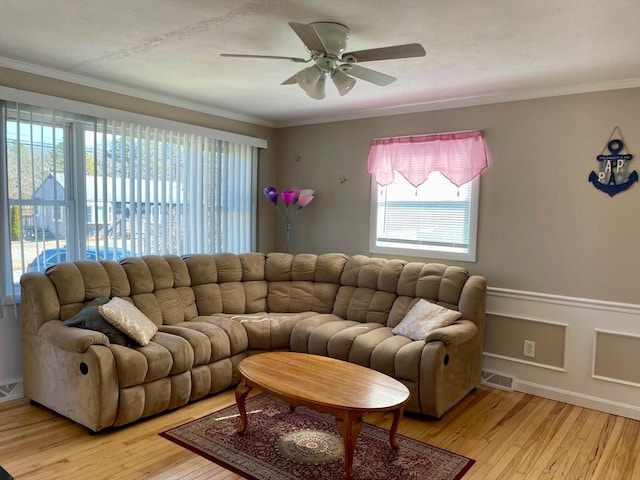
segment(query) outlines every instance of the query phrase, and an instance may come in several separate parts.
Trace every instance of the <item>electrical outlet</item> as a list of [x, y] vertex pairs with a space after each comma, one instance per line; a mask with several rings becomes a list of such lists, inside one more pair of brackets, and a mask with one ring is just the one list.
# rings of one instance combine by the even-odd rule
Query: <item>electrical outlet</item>
[[534, 358], [535, 356], [535, 341], [525, 340], [524, 341], [523, 355], [527, 357]]

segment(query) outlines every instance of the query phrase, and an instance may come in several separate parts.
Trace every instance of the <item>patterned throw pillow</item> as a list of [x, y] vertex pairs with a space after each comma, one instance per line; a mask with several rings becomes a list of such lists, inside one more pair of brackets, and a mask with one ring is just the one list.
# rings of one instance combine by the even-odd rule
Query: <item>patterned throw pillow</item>
[[153, 323], [149, 318], [134, 305], [128, 301], [118, 297], [114, 297], [108, 303], [98, 307], [99, 312], [104, 316], [104, 318], [116, 328], [137, 342], [139, 345], [144, 346], [148, 345], [151, 339], [158, 332], [158, 326]]
[[395, 334], [405, 336], [414, 340], [423, 340], [428, 333], [434, 330], [451, 324], [461, 317], [461, 313], [457, 311], [451, 310], [423, 299], [420, 299], [407, 313], [404, 318], [392, 331]]
[[81, 328], [101, 332], [107, 336], [111, 344], [129, 346], [134, 342], [104, 319], [100, 313], [98, 307], [107, 303], [111, 300], [107, 297], [99, 297], [86, 304], [82, 310], [72, 317], [63, 322], [65, 326]]

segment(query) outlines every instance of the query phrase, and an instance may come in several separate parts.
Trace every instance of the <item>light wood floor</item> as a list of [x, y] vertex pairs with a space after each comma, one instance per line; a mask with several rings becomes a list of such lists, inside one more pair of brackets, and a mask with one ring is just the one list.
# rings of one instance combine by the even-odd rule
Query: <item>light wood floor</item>
[[[439, 421], [406, 414], [400, 424], [399, 433], [412, 437], [475, 459], [476, 463], [465, 476], [464, 480], [506, 480], [563, 479], [640, 480], [640, 422], [515, 392], [508, 392], [482, 387], [467, 397]], [[18, 479], [66, 479], [167, 479], [236, 480], [240, 477], [189, 451], [159, 436], [159, 432], [235, 403], [233, 393], [229, 391], [168, 413], [91, 437], [84, 428], [42, 407], [32, 406], [25, 399], [0, 404], [0, 464]], [[389, 415], [370, 415], [365, 420], [386, 427], [392, 422]]]

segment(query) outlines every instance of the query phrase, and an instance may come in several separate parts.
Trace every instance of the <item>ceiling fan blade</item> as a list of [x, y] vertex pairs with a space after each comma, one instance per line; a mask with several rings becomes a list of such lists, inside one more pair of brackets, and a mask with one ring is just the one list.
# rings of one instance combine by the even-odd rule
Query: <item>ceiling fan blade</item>
[[279, 56], [260, 55], [242, 54], [220, 54], [221, 56], [226, 57], [254, 58], [271, 59], [278, 59], [287, 60], [298, 63], [305, 63], [310, 61], [312, 59], [305, 59], [293, 57]]
[[305, 24], [294, 22], [289, 22], [289, 25], [299, 37], [309, 50], [321, 53], [327, 53], [327, 50], [316, 30], [312, 26]]
[[375, 84], [381, 86], [385, 86], [390, 84], [394, 82], [397, 78], [373, 70], [356, 65], [351, 64], [347, 64], [348, 68], [344, 69], [345, 73], [350, 75]]
[[381, 60], [409, 58], [414, 57], [425, 56], [426, 52], [421, 44], [417, 43], [413, 43], [411, 44], [400, 45], [350, 52], [344, 53], [342, 56], [342, 61], [353, 62], [363, 62]]
[[296, 79], [297, 74], [297, 73], [295, 74], [286, 80], [281, 83], [281, 85], [283, 85], [296, 84], [297, 82], [297, 77]]

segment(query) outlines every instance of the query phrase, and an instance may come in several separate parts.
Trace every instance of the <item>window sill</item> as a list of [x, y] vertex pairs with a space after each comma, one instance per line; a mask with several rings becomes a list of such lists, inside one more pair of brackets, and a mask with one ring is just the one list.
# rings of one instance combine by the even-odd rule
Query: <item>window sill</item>
[[400, 256], [437, 259], [441, 260], [460, 261], [475, 263], [476, 259], [475, 251], [466, 252], [460, 251], [453, 251], [437, 250], [404, 248], [375, 246], [370, 246], [370, 253]]

